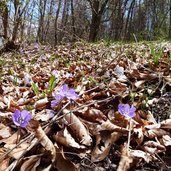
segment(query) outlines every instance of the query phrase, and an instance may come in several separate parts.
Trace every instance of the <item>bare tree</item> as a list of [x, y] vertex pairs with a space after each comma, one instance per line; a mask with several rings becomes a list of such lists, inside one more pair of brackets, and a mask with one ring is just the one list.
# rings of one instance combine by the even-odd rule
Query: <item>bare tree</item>
[[8, 12], [7, 1], [1, 1], [0, 4], [0, 10], [2, 14], [2, 18], [3, 28], [3, 35], [4, 39], [7, 39], [8, 37]]
[[47, 21], [44, 34], [44, 40], [46, 43], [46, 39], [50, 26], [50, 21], [52, 20], [53, 8], [54, 4], [54, 0], [51, 0], [50, 2], [49, 13], [48, 11]]
[[109, 0], [106, 0], [102, 2], [101, 0], [86, 0], [90, 3], [92, 15], [90, 27], [89, 40], [90, 41], [95, 41], [98, 33], [101, 21], [102, 16], [105, 10], [105, 8]]
[[41, 42], [45, 41], [44, 40], [44, 23], [45, 25], [44, 21], [45, 15], [46, 10], [47, 0], [39, 0], [39, 15], [40, 13], [39, 22], [37, 34], [37, 39]]
[[71, 8], [72, 22], [72, 26], [73, 34], [72, 41], [74, 41], [76, 37], [75, 38], [76, 35], [75, 22], [74, 9], [73, 0], [71, 0]]
[[63, 1], [59, 0], [57, 10], [56, 9], [55, 21], [54, 26], [55, 30], [55, 34], [54, 38], [55, 36], [54, 45], [56, 45], [58, 41], [58, 33], [57, 35], [58, 31], [58, 20], [59, 14], [61, 7], [62, 2]]

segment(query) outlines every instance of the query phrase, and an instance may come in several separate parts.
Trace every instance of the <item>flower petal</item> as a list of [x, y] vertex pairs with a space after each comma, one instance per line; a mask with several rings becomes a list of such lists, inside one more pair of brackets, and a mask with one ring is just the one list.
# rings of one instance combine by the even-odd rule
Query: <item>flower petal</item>
[[67, 93], [67, 98], [70, 99], [74, 100], [78, 99], [78, 95], [76, 93], [74, 89], [70, 89]]
[[19, 125], [24, 128], [25, 127], [28, 125], [28, 122], [24, 121]]
[[56, 101], [59, 103], [61, 100], [62, 102], [63, 96], [59, 94], [58, 94], [54, 96]]
[[20, 123], [18, 119], [19, 119], [20, 115], [20, 111], [17, 109], [12, 116], [12, 119], [15, 125], [20, 126]]
[[135, 112], [131, 112], [133, 113], [128, 113], [128, 115], [127, 116], [132, 118], [133, 117], [136, 115]]
[[118, 110], [121, 115], [124, 115], [125, 113], [125, 105], [123, 104], [119, 104], [118, 106]]
[[28, 114], [24, 119], [25, 122], [29, 122], [32, 118], [32, 115], [30, 114]]
[[24, 111], [21, 111], [20, 115], [22, 116], [20, 116], [24, 121], [27, 116], [28, 115], [30, 114], [25, 110], [23, 110]]
[[57, 101], [56, 100], [52, 100], [51, 103], [51, 107], [53, 108], [57, 105]]
[[61, 93], [68, 91], [69, 89], [68, 85], [66, 84], [65, 84], [59, 88], [59, 92], [63, 92]]

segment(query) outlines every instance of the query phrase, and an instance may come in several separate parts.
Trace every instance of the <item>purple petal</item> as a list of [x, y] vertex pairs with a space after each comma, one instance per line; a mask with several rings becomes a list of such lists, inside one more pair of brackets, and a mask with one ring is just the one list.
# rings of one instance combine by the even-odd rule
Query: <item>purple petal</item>
[[24, 121], [28, 122], [32, 119], [32, 115], [30, 114], [28, 114], [24, 119]]
[[119, 104], [118, 106], [118, 110], [121, 115], [125, 115], [125, 105], [123, 104]]
[[62, 95], [58, 94], [54, 96], [56, 101], [58, 102], [62, 101], [63, 97]]
[[20, 111], [18, 110], [16, 110], [12, 116], [12, 119], [15, 125], [20, 126], [19, 120], [18, 119], [20, 116]]
[[19, 125], [24, 128], [25, 127], [28, 125], [28, 122], [24, 121]]
[[132, 106], [129, 111], [131, 112], [129, 113], [134, 113], [136, 110], [136, 108]]
[[130, 105], [129, 104], [125, 104], [124, 106], [124, 110], [125, 114], [128, 114], [130, 110]]
[[23, 110], [22, 112], [21, 110], [20, 116], [24, 121], [27, 116], [28, 115], [30, 114], [25, 110]]
[[53, 108], [59, 103], [63, 100], [63, 96], [59, 94], [58, 94], [54, 96], [55, 100], [51, 101], [51, 107]]
[[137, 114], [135, 114], [136, 108], [132, 106], [129, 111], [128, 117], [129, 115], [129, 117], [133, 117]]
[[65, 92], [69, 90], [69, 88], [67, 84], [64, 84], [64, 85], [60, 87], [59, 91], [61, 92]]
[[51, 103], [51, 107], [53, 108], [57, 105], [57, 101], [56, 100], [52, 100]]
[[123, 115], [127, 117], [131, 117], [131, 118], [135, 116], [135, 114], [136, 108], [132, 106], [131, 108], [129, 104], [119, 104], [118, 107], [118, 111], [119, 111], [121, 115]]
[[13, 121], [15, 125], [23, 127], [26, 127], [28, 123], [32, 117], [26, 110], [21, 111], [21, 112], [18, 110], [16, 110], [12, 116]]
[[70, 89], [67, 94], [67, 98], [70, 99], [74, 100], [78, 99], [78, 95], [76, 94], [74, 89]]
[[135, 112], [133, 113], [128, 113], [128, 115], [127, 116], [132, 118], [133, 117], [136, 115]]

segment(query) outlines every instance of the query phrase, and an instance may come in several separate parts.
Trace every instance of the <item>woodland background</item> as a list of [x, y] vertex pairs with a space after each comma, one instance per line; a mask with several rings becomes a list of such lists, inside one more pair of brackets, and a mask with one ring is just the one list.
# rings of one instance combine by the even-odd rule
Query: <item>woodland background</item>
[[128, 41], [155, 40], [163, 38], [171, 38], [171, 0], [28, 0], [0, 0], [0, 35], [1, 43], [10, 41], [13, 42], [17, 41], [20, 42], [22, 41], [46, 43], [53, 45], [56, 45], [62, 42], [69, 42], [82, 40], [95, 41], [103, 39], [110, 41]]
[[[27, 171], [33, 170], [46, 171], [123, 171], [171, 171], [171, 40], [171, 14], [171, 0], [0, 0], [0, 170]], [[19, 115], [24, 111], [25, 115]]]

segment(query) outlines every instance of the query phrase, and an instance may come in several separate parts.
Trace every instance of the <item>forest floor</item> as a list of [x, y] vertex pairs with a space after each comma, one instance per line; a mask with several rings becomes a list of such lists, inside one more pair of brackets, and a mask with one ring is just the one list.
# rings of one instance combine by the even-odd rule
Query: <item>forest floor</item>
[[[129, 170], [134, 171], [147, 171], [171, 170], [171, 43], [167, 42], [161, 42], [121, 44], [117, 43], [106, 44], [105, 42], [94, 44], [83, 42], [61, 45], [54, 48], [37, 44], [29, 45], [23, 44], [19, 51], [4, 53], [0, 56], [0, 161], [0, 171], [8, 170], [25, 171], [35, 170], [46, 171], [50, 170], [69, 171], [79, 170], [86, 171], [125, 171]], [[26, 126], [16, 125], [25, 121], [21, 116], [15, 122], [13, 113], [17, 110], [21, 111], [26, 110], [33, 118], [28, 121]], [[126, 103], [127, 106], [126, 111], [119, 110], [118, 104], [124, 108]], [[131, 109], [136, 109], [135, 116], [131, 115]]]

